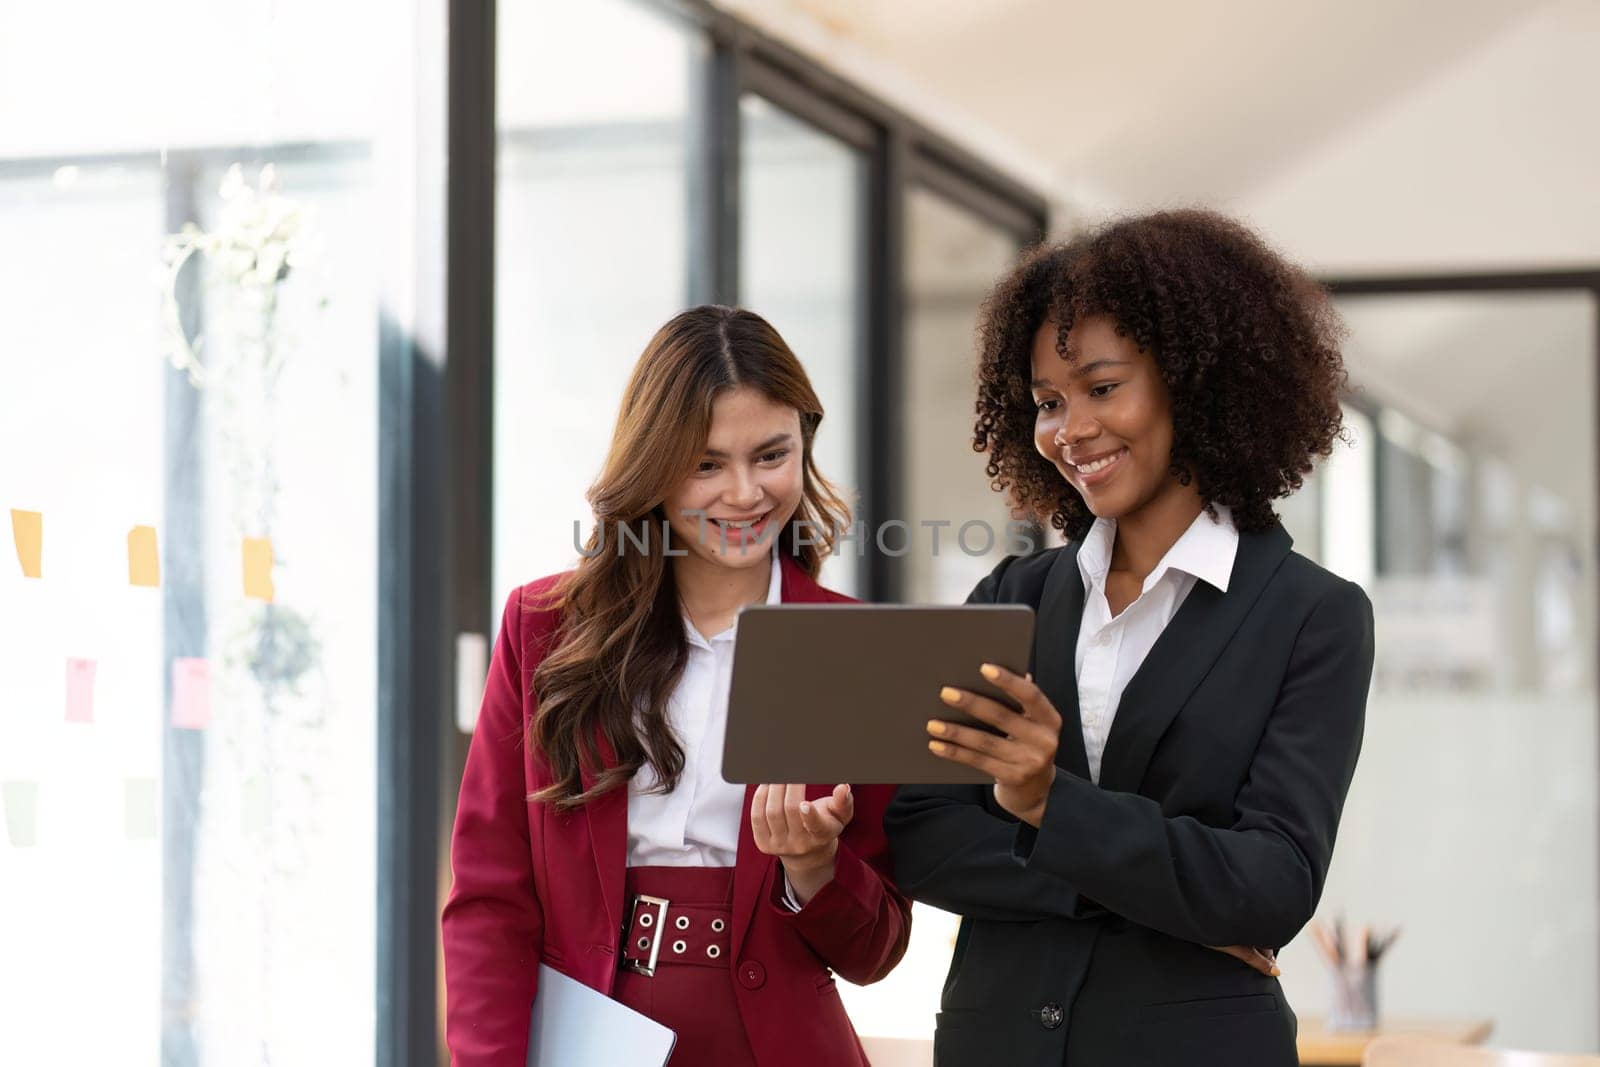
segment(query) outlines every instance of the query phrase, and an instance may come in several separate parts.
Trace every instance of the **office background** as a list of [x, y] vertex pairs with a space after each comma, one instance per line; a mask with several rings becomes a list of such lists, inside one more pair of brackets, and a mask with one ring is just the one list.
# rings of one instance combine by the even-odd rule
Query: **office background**
[[[1366, 587], [1378, 608], [1379, 652], [1367, 733], [1322, 911], [1404, 929], [1380, 976], [1383, 1011], [1400, 1017], [1492, 1019], [1497, 1044], [1600, 1051], [1600, 740], [1596, 728], [1596, 362], [1600, 352], [1600, 150], [1589, 133], [1600, 88], [1600, 4], [1588, 1], [1377, 4], [941, 2], [554, 0], [0, 5], [0, 508], [17, 548], [0, 566], [0, 1060], [179, 1064], [441, 1063], [436, 915], [448, 874], [448, 829], [483, 655], [508, 589], [566, 565], [625, 375], [654, 328], [686, 303], [740, 302], [768, 316], [805, 362], [828, 409], [819, 457], [872, 523], [1009, 518], [970, 450], [972, 329], [978, 301], [1023, 246], [1121, 211], [1200, 202], [1239, 215], [1333, 286], [1349, 325], [1349, 441], [1282, 511], [1299, 549]], [[919, 907], [912, 953], [894, 978], [845, 998], [863, 1033], [926, 1036], [948, 956], [954, 919]], [[828, 564], [828, 583], [877, 600], [957, 601], [995, 559], [951, 551], [892, 554], [871, 543]], [[1284, 952], [1285, 989], [1303, 1016], [1329, 1010], [1328, 977], [1304, 938]]]

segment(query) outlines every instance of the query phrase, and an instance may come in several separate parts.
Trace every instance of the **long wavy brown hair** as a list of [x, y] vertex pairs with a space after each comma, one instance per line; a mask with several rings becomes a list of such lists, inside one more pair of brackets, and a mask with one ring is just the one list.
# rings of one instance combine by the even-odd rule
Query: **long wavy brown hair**
[[[644, 350], [629, 379], [603, 470], [587, 492], [595, 522], [577, 568], [554, 585], [549, 598], [529, 608], [561, 613], [554, 643], [532, 676], [536, 707], [528, 738], [549, 766], [552, 783], [529, 798], [572, 810], [625, 784], [648, 762], [663, 794], [676, 788], [684, 767], [683, 747], [667, 720], [668, 702], [686, 664], [688, 652], [674, 572], [663, 552], [669, 543], [663, 501], [691, 474], [708, 441], [714, 400], [725, 390], [744, 385], [799, 413], [803, 450], [803, 494], [794, 516], [779, 534], [776, 547], [814, 578], [851, 517], [848, 506], [815, 467], [813, 444], [824, 411], [798, 359], [770, 323], [748, 310], [706, 304], [681, 313], [661, 327]], [[640, 538], [618, 536], [623, 527], [640, 531]], [[581, 782], [585, 771], [596, 776], [587, 792]], [[599, 740], [611, 751], [604, 760]]]

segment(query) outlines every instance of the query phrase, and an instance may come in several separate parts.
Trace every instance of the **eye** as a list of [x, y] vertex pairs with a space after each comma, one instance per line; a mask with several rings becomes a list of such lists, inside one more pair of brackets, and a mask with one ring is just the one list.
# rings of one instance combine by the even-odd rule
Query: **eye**
[[715, 462], [710, 460], [702, 460], [696, 467], [695, 474], [705, 474], [714, 472], [717, 468]]
[[777, 449], [761, 455], [757, 462], [766, 463], [774, 463], [779, 462], [789, 455], [789, 449]]
[[1094, 387], [1089, 390], [1089, 395], [1093, 398], [1104, 398], [1121, 383], [1105, 383]]
[[1060, 404], [1057, 399], [1051, 398], [1036, 402], [1036, 407], [1039, 412], [1046, 413], [1054, 410]]

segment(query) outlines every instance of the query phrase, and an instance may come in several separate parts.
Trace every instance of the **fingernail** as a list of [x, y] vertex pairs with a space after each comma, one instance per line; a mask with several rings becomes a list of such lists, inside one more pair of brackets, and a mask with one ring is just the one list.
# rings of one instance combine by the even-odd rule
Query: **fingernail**
[[811, 804], [807, 801], [803, 801], [800, 806], [800, 810], [802, 813], [809, 814], [811, 810]]
[[1270, 974], [1274, 977], [1277, 977], [1281, 975], [1281, 970], [1275, 965], [1271, 970]]
[[987, 679], [991, 681], [999, 680], [999, 671], [994, 665], [985, 663], [980, 668], [980, 673]]
[[942, 742], [936, 741], [930, 741], [928, 744], [929, 749], [935, 753], [942, 753], [946, 747]]
[[927, 724], [927, 730], [931, 733], [938, 735], [942, 735], [945, 731], [945, 725], [943, 721], [939, 720], [930, 720]]
[[945, 702], [952, 705], [959, 704], [961, 700], [961, 696], [960, 691], [954, 688], [946, 686], [941, 689], [940, 694], [940, 698]]

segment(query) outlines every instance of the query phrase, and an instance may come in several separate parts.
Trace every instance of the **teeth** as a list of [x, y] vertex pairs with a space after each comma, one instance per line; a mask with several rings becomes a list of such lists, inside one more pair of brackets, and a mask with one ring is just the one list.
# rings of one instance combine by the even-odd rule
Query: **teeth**
[[1118, 452], [1089, 464], [1077, 465], [1076, 469], [1083, 474], [1092, 474], [1104, 469], [1117, 460], [1123, 452], [1119, 450]]

